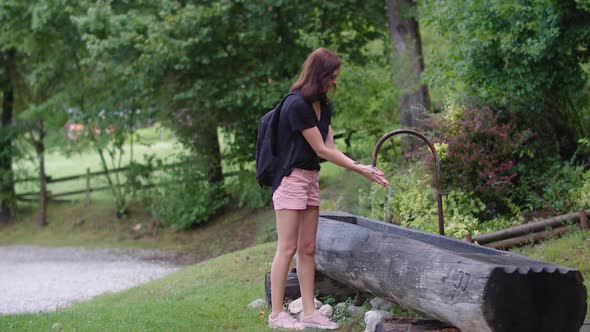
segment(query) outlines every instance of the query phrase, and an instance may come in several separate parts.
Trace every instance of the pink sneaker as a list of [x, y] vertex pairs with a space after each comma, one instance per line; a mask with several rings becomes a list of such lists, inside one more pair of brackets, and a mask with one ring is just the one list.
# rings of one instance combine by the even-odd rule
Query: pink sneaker
[[287, 329], [298, 330], [302, 330], [306, 328], [292, 316], [286, 312], [280, 312], [276, 318], [272, 319], [270, 314], [268, 320], [268, 326], [271, 328]]
[[302, 312], [300, 315], [299, 322], [305, 327], [320, 329], [327, 329], [331, 330], [340, 328], [338, 324], [332, 321], [317, 310], [315, 310], [311, 317], [306, 317]]

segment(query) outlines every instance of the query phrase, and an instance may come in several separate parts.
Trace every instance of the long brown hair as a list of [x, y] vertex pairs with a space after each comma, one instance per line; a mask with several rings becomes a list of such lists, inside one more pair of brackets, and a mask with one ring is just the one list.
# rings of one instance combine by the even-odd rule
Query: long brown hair
[[301, 73], [297, 81], [290, 88], [291, 91], [300, 90], [304, 98], [309, 101], [316, 101], [321, 99], [326, 96], [324, 93], [333, 73], [340, 68], [341, 62], [340, 58], [326, 48], [318, 48], [309, 55], [303, 64]]

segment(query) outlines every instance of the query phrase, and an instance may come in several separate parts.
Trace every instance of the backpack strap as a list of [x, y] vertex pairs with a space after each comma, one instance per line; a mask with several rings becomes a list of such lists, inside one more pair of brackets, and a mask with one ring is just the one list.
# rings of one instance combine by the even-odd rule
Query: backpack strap
[[271, 150], [273, 155], [277, 155], [276, 152], [276, 137], [278, 129], [279, 129], [280, 115], [283, 105], [287, 98], [291, 95], [296, 95], [295, 93], [289, 92], [289, 93], [285, 95], [279, 104], [275, 109], [275, 113], [276, 113], [273, 118], [273, 120], [277, 123], [273, 123], [272, 122], [271, 127], [274, 132], [271, 133]]
[[[292, 140], [290, 137], [288, 143], [289, 148], [285, 158], [278, 169], [278, 174], [281, 178], [284, 177], [289, 168], [293, 161], [295, 154], [295, 144], [292, 144]], [[275, 127], [278, 131], [278, 126], [280, 119], [280, 112], [286, 99], [291, 95], [297, 95], [296, 93], [290, 92], [285, 95], [278, 107], [276, 111], [278, 111], [278, 114], [276, 114], [277, 123]], [[273, 192], [275, 188], [276, 189], [273, 185]], [[276, 141], [275, 144], [276, 146]]]

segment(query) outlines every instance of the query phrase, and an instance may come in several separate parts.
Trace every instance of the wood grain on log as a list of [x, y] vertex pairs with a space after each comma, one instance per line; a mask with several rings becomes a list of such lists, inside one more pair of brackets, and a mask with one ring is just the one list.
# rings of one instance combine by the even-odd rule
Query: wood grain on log
[[471, 244], [467, 242], [414, 230], [365, 218], [342, 213], [322, 213], [317, 232], [316, 267], [320, 272], [351, 287], [370, 292], [378, 296], [457, 327], [464, 332], [510, 331], [529, 332], [578, 332], [586, 315], [586, 293], [581, 274], [576, 270], [565, 267], [533, 260], [523, 256]]

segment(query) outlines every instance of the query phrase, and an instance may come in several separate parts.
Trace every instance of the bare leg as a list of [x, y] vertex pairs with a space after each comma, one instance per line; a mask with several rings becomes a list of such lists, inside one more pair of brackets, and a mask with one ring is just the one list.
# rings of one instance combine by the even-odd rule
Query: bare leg
[[314, 295], [315, 289], [314, 283], [315, 281], [315, 257], [316, 237], [319, 214], [319, 208], [314, 206], [308, 206], [306, 210], [303, 210], [301, 224], [299, 228], [299, 236], [297, 254], [297, 272], [302, 296], [303, 308], [305, 316], [310, 316], [315, 310]]
[[290, 263], [297, 249], [298, 236], [299, 228], [302, 212], [301, 210], [276, 210], [276, 225], [278, 237], [278, 242], [276, 251], [271, 268], [271, 294], [272, 310], [271, 317], [274, 319], [279, 313], [283, 311], [283, 302], [287, 276]]

